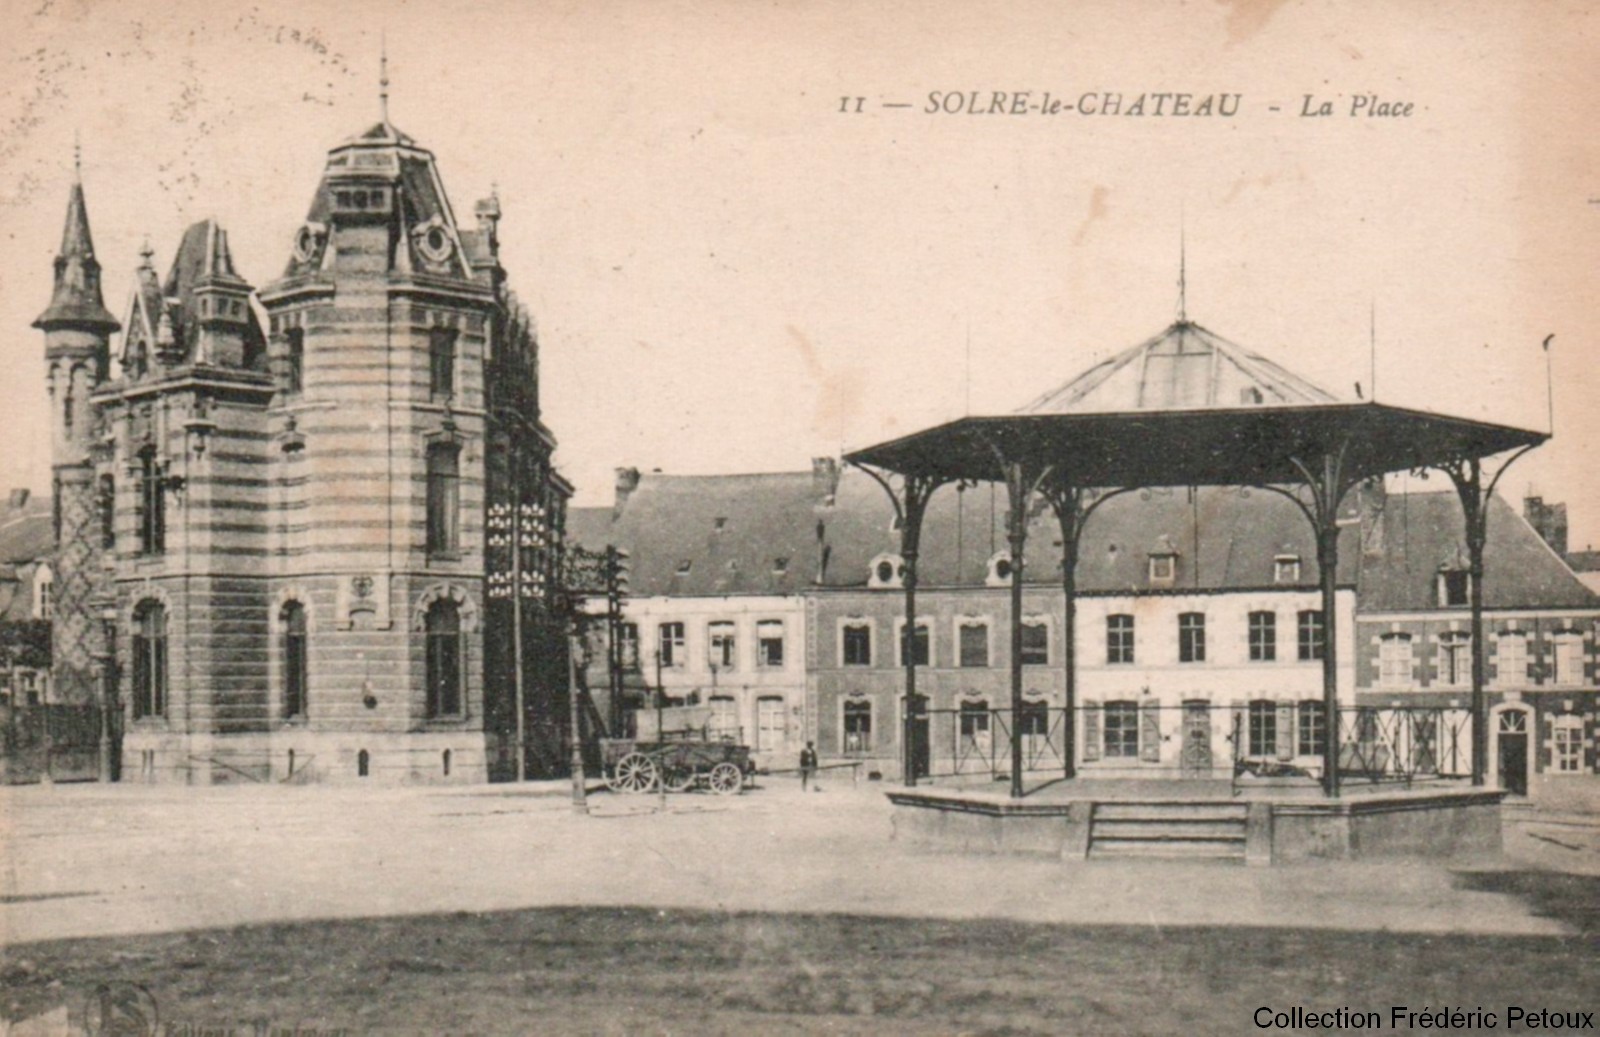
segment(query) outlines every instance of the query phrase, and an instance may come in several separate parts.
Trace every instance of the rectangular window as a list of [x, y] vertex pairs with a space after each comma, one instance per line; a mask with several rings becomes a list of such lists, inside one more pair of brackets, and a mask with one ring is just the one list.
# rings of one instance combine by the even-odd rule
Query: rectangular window
[[1581, 634], [1571, 631], [1556, 633], [1552, 647], [1552, 682], [1557, 685], [1570, 686], [1581, 684], [1583, 679], [1582, 662], [1583, 658]]
[[768, 752], [783, 748], [787, 738], [786, 715], [784, 700], [777, 696], [762, 696], [756, 701], [757, 715], [754, 749]]
[[1275, 613], [1268, 611], [1249, 612], [1248, 621], [1249, 657], [1251, 661], [1274, 661], [1276, 637], [1275, 628]]
[[862, 699], [846, 699], [843, 704], [843, 740], [842, 749], [847, 754], [861, 754], [870, 752], [873, 747], [872, 738], [872, 707], [870, 701]]
[[618, 625], [618, 640], [621, 665], [627, 668], [636, 668], [639, 664], [639, 633], [638, 624], [631, 622], [623, 622]]
[[144, 554], [160, 554], [164, 552], [165, 542], [164, 482], [153, 446], [142, 451], [139, 456], [138, 482], [139, 532], [139, 553]]
[[708, 660], [711, 666], [719, 670], [730, 670], [735, 667], [737, 647], [734, 622], [719, 621], [708, 624]]
[[1022, 626], [1022, 647], [1021, 660], [1024, 665], [1049, 665], [1049, 629], [1047, 623], [1036, 622], [1024, 622]]
[[685, 662], [685, 625], [681, 622], [669, 622], [658, 625], [658, 654], [661, 665], [665, 667], [682, 667]]
[[1250, 756], [1274, 756], [1277, 751], [1277, 708], [1275, 703], [1257, 700], [1249, 704], [1249, 733], [1248, 750]]
[[286, 333], [285, 392], [292, 394], [303, 392], [304, 380], [304, 330], [299, 328], [291, 328]]
[[108, 474], [100, 477], [99, 483], [98, 504], [100, 523], [101, 547], [108, 550], [115, 548], [116, 534], [116, 498], [114, 477]]
[[730, 696], [714, 696], [710, 699], [711, 715], [708, 733], [712, 739], [731, 741], [739, 740], [741, 732], [736, 701]]
[[989, 666], [989, 629], [987, 624], [979, 622], [962, 622], [958, 625], [959, 643], [959, 666], [967, 668], [975, 667], [980, 668]]
[[1564, 714], [1553, 717], [1554, 753], [1555, 771], [1563, 773], [1575, 773], [1582, 769], [1583, 742], [1582, 719], [1578, 714]]
[[453, 395], [456, 348], [456, 333], [453, 329], [435, 328], [430, 331], [429, 351], [430, 395], [435, 398], [444, 398]]
[[1527, 636], [1521, 632], [1505, 632], [1498, 637], [1496, 647], [1494, 680], [1498, 684], [1510, 686], [1521, 684], [1527, 681]]
[[1107, 664], [1132, 664], [1134, 660], [1134, 616], [1125, 614], [1115, 614], [1107, 617]]
[[1380, 686], [1388, 688], [1406, 687], [1412, 683], [1412, 648], [1410, 635], [1401, 633], [1381, 635], [1379, 648]]
[[1467, 570], [1447, 570], [1439, 574], [1440, 604], [1444, 606], [1465, 606], [1469, 604], [1470, 587], [1469, 574]]
[[866, 623], [849, 623], [842, 628], [842, 665], [847, 666], [871, 666], [871, 625]]
[[1326, 721], [1323, 703], [1315, 700], [1302, 700], [1297, 707], [1298, 726], [1297, 753], [1303, 756], [1322, 756], [1326, 747]]
[[[918, 621], [911, 636], [915, 664], [919, 666], [929, 666], [931, 657], [930, 632], [926, 622]], [[906, 665], [906, 629], [903, 625], [901, 631], [900, 666]]]
[[1460, 685], [1471, 684], [1471, 654], [1470, 635], [1464, 632], [1450, 631], [1441, 634], [1439, 639], [1438, 678], [1441, 684], [1452, 685]]
[[781, 668], [784, 664], [785, 639], [783, 622], [776, 619], [757, 622], [757, 636], [758, 666], [770, 668]]
[[38, 597], [37, 614], [35, 618], [47, 620], [53, 618], [53, 581], [40, 579], [37, 585]]
[[1113, 701], [1105, 704], [1103, 714], [1104, 748], [1106, 758], [1123, 758], [1136, 759], [1138, 755], [1138, 725], [1139, 721], [1137, 704], [1130, 701]]
[[426, 517], [427, 553], [431, 556], [456, 556], [460, 549], [459, 518], [459, 448], [454, 444], [435, 443], [428, 446], [426, 458], [427, 499]]
[[1325, 626], [1321, 610], [1303, 610], [1297, 613], [1297, 628], [1298, 660], [1303, 661], [1319, 661], [1324, 658], [1325, 648]]
[[1184, 613], [1179, 615], [1179, 661], [1185, 663], [1204, 662], [1206, 650], [1205, 639], [1205, 617], [1203, 613]]

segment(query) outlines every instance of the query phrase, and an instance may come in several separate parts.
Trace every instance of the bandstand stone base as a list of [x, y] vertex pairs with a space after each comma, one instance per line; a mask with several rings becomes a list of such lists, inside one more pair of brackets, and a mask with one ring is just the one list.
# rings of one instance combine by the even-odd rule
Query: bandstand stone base
[[1260, 865], [1326, 860], [1422, 859], [1459, 861], [1491, 857], [1501, 852], [1501, 791], [1466, 787], [1352, 790], [1336, 798], [1322, 798], [1314, 790], [1265, 788], [1216, 793], [1163, 793], [1144, 782], [1119, 790], [1112, 781], [1081, 788], [1067, 781], [1017, 801], [986, 789], [906, 788], [889, 791], [894, 838], [918, 846], [959, 853], [1032, 855], [1071, 860], [1105, 857], [1207, 857]]

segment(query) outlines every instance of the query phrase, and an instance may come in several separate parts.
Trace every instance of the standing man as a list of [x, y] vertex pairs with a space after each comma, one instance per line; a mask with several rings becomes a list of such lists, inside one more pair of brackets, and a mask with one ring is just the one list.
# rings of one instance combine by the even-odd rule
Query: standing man
[[[813, 782], [818, 766], [818, 758], [814, 746], [814, 742], [808, 741], [805, 748], [800, 752], [800, 774], [803, 793]], [[820, 791], [820, 787], [815, 787], [815, 791]]]

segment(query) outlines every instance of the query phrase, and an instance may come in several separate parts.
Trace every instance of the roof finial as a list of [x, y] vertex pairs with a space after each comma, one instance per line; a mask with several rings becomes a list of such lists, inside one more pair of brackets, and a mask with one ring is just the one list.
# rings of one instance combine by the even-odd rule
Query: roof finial
[[380, 98], [381, 120], [385, 123], [389, 123], [388, 106], [388, 93], [389, 81], [387, 67], [386, 30], [382, 30], [380, 34]]
[[74, 134], [74, 181], [81, 184], [81, 141], [79, 131], [75, 129]]
[[148, 232], [144, 237], [139, 253], [142, 261], [140, 266], [148, 268], [152, 267], [152, 262], [154, 251], [151, 245]]
[[1180, 209], [1180, 264], [1178, 284], [1178, 323], [1187, 323], [1186, 304], [1186, 248], [1184, 218]]

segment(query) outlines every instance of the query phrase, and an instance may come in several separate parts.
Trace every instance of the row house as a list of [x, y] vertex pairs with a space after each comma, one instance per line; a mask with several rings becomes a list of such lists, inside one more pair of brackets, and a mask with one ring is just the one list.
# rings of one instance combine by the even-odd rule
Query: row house
[[[1490, 503], [1483, 592], [1485, 684], [1489, 704], [1488, 771], [1491, 782], [1516, 793], [1558, 796], [1593, 779], [1600, 769], [1596, 637], [1600, 624], [1600, 602], [1544, 536], [1542, 509], [1517, 510], [1497, 496]], [[1472, 635], [1469, 607], [1471, 589], [1462, 540], [1461, 508], [1454, 492], [1392, 495], [1374, 524], [1362, 571], [1357, 636], [1358, 703], [1379, 708], [1423, 706], [1464, 712], [1471, 696]]]

